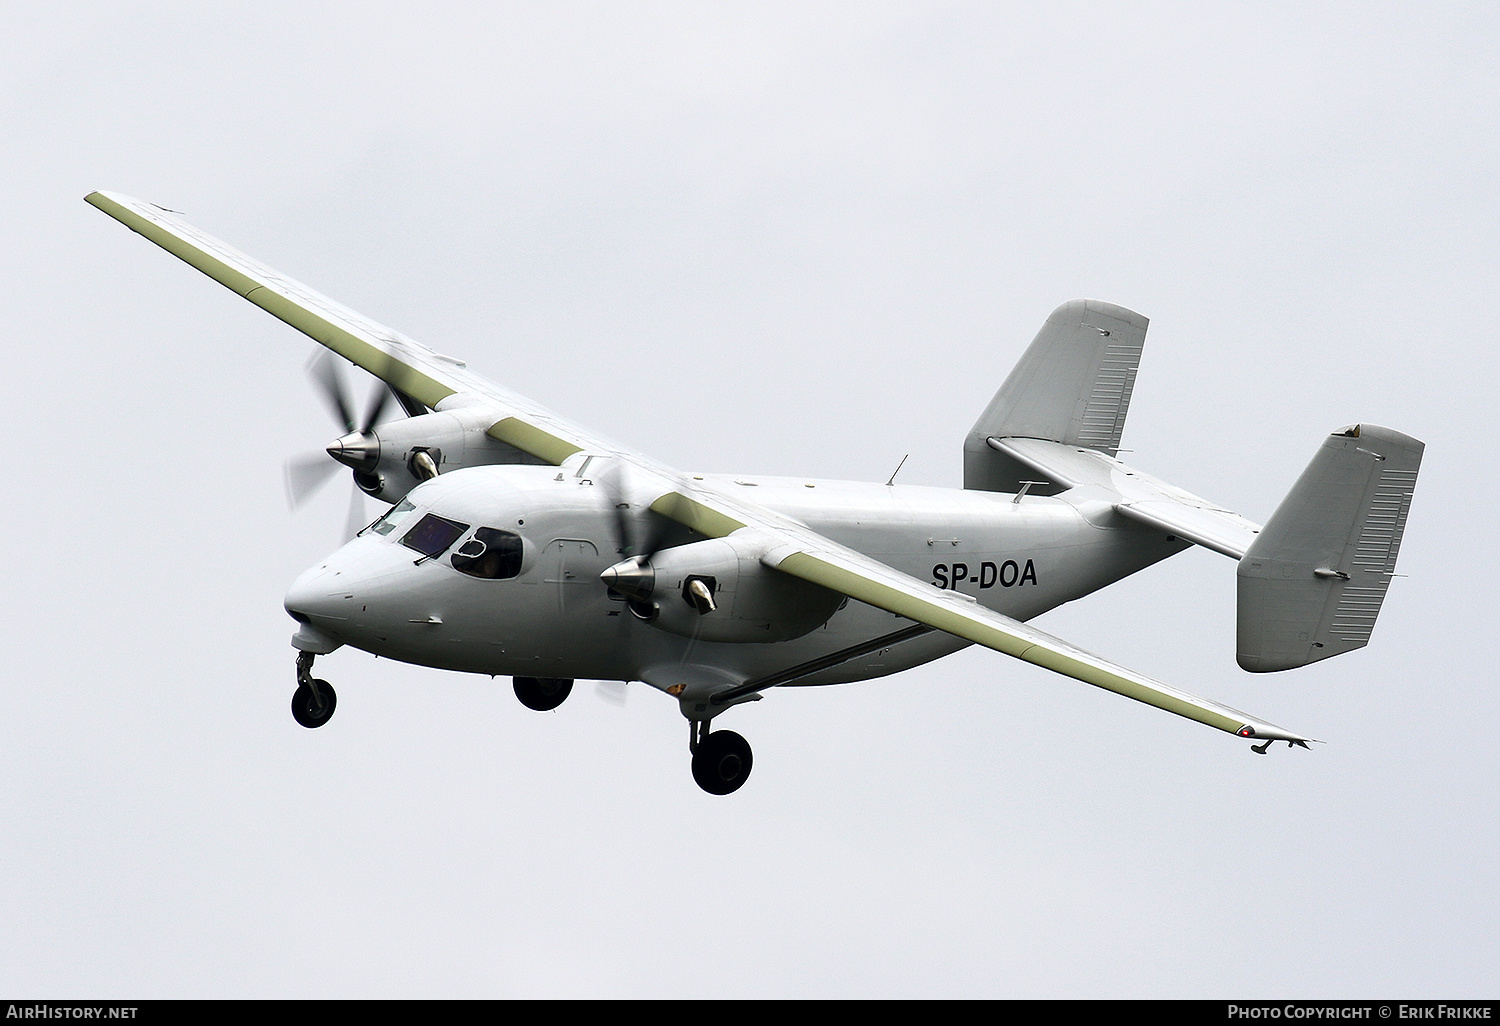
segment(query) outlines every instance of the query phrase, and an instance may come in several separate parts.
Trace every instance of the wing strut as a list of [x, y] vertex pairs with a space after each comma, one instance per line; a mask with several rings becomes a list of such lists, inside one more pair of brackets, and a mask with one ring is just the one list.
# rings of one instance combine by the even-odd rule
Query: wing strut
[[931, 632], [934, 628], [918, 623], [902, 629], [838, 651], [712, 694], [709, 701], [714, 705], [727, 706], [773, 687], [780, 686], [867, 654], [896, 645]]

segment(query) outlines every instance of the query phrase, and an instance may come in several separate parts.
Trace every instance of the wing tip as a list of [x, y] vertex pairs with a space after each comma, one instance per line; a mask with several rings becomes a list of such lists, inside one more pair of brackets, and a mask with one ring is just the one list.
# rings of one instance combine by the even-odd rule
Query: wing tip
[[1235, 733], [1240, 737], [1253, 740], [1284, 741], [1305, 747], [1310, 743], [1324, 744], [1324, 740], [1302, 736], [1273, 725], [1262, 723], [1245, 723]]
[[165, 207], [124, 194], [106, 190], [95, 190], [84, 197], [85, 202], [113, 216], [117, 216], [116, 210], [130, 211], [142, 216], [150, 216], [148, 211], [153, 210], [172, 215], [180, 215], [184, 212]]

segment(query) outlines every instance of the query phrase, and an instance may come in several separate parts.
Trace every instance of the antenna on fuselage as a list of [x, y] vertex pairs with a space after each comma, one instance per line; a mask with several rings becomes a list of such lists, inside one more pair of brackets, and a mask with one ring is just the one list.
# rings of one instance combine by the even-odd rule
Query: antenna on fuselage
[[894, 479], [909, 457], [909, 454], [905, 454], [899, 464], [886, 483], [888, 487], [893, 485]]

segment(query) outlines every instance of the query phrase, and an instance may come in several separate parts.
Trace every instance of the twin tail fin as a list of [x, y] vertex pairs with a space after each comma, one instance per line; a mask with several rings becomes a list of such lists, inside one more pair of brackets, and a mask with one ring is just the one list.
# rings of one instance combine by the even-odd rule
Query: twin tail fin
[[1423, 442], [1385, 427], [1356, 425], [1331, 434], [1241, 560], [1237, 572], [1237, 661], [1243, 669], [1258, 672], [1290, 669], [1366, 646], [1394, 572], [1424, 448]]

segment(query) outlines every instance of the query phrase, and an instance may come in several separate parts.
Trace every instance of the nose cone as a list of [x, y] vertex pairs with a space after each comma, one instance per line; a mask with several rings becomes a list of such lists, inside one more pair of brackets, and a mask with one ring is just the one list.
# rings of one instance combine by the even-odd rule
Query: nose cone
[[335, 623], [347, 622], [352, 595], [347, 591], [339, 573], [327, 561], [306, 571], [298, 577], [286, 593], [284, 606], [290, 615], [301, 622], [324, 623], [331, 621]]
[[372, 634], [385, 634], [389, 622], [402, 622], [405, 575], [414, 570], [411, 550], [372, 535], [358, 537], [298, 577], [285, 594], [284, 607], [293, 618], [343, 642], [357, 644]]

